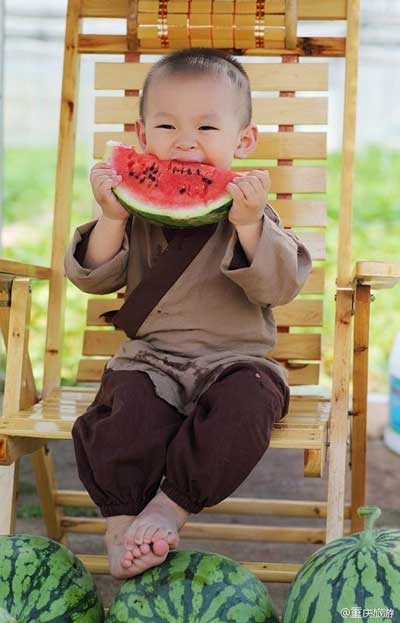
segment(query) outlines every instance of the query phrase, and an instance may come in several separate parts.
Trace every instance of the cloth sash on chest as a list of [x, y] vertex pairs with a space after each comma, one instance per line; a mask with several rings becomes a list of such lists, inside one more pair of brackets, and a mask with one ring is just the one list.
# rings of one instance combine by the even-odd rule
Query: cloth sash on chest
[[148, 316], [153, 310], [161, 299], [175, 283], [205, 245], [216, 229], [218, 223], [213, 223], [205, 226], [181, 229], [163, 228], [164, 234], [168, 242], [168, 247], [159, 256], [138, 285], [130, 293], [119, 310], [110, 310], [98, 316], [105, 318], [106, 322], [114, 324], [115, 328], [122, 329], [131, 340], [136, 336], [137, 332]]

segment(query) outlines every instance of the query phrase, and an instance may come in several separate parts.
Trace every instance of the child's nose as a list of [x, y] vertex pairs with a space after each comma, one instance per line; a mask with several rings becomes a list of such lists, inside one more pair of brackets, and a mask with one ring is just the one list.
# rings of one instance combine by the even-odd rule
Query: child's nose
[[182, 135], [177, 139], [176, 146], [177, 147], [181, 149], [189, 149], [196, 146], [196, 138], [190, 135]]

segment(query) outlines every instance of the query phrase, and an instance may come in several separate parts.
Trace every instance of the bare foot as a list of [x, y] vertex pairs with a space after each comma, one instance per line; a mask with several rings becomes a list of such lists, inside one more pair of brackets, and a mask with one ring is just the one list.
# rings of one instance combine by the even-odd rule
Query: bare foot
[[143, 544], [138, 547], [138, 556], [143, 556], [143, 561], [139, 564], [132, 564], [132, 552], [127, 552], [124, 543], [124, 536], [127, 529], [131, 524], [135, 516], [122, 515], [106, 518], [107, 526], [105, 537], [105, 541], [109, 557], [110, 571], [112, 576], [121, 579], [127, 578], [142, 572], [147, 568], [160, 564], [165, 558], [169, 550], [166, 542], [164, 548], [156, 547], [158, 554], [153, 553], [149, 544]]
[[170, 498], [160, 491], [134, 520], [126, 531], [124, 539], [125, 550], [123, 561], [124, 567], [128, 570], [128, 560], [132, 562], [129, 571], [134, 576], [148, 568], [164, 561], [170, 549], [176, 548], [179, 542], [178, 532], [191, 514], [175, 503]]

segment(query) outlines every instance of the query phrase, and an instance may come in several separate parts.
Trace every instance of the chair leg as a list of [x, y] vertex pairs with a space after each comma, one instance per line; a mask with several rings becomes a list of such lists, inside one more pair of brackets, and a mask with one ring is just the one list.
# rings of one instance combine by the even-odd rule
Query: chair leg
[[54, 465], [49, 448], [46, 445], [30, 455], [31, 460], [35, 475], [38, 494], [40, 499], [48, 537], [64, 544], [68, 547], [68, 539], [61, 525], [60, 512], [57, 508], [56, 504], [55, 495], [57, 488]]
[[346, 472], [348, 427], [350, 360], [351, 356], [351, 329], [353, 296], [351, 290], [343, 288], [337, 290], [336, 299], [335, 334], [334, 363], [333, 367], [331, 411], [330, 415], [328, 481], [327, 521], [326, 544], [344, 535], [344, 523]]
[[370, 307], [370, 286], [357, 286], [356, 291], [354, 325], [353, 399], [351, 437], [351, 463], [352, 467], [351, 478], [351, 533], [362, 531], [364, 526], [363, 518], [358, 516], [357, 509], [365, 504], [366, 474], [367, 419], [368, 381], [368, 354]]
[[0, 535], [4, 535], [7, 536], [15, 534], [16, 518], [17, 487], [19, 472], [19, 459], [12, 464], [5, 466], [0, 466], [0, 488], [1, 494], [0, 517]]

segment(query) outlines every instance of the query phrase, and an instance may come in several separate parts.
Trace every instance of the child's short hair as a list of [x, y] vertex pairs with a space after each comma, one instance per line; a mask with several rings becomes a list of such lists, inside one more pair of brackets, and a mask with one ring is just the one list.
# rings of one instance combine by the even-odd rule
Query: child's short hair
[[170, 75], [184, 75], [203, 74], [225, 75], [237, 90], [241, 100], [241, 109], [242, 115], [241, 128], [245, 127], [251, 122], [252, 114], [251, 88], [248, 76], [242, 65], [230, 54], [219, 49], [203, 47], [194, 47], [177, 50], [164, 56], [155, 63], [148, 73], [144, 82], [139, 104], [139, 112], [140, 120], [144, 122], [146, 98], [149, 85], [155, 74], [160, 73]]

